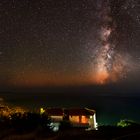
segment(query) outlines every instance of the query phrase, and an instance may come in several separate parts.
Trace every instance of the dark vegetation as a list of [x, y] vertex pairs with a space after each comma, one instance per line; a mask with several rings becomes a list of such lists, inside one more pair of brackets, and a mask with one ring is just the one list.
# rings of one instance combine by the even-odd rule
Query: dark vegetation
[[28, 113], [23, 115], [19, 113], [16, 114], [14, 114], [11, 116], [10, 125], [16, 129], [16, 130], [21, 132], [32, 131], [38, 127], [42, 127], [43, 129], [45, 128], [46, 130], [50, 130], [48, 125], [46, 125], [50, 123], [50, 121], [47, 116], [40, 115], [35, 113]]
[[19, 113], [12, 114], [11, 116], [7, 117], [0, 117], [0, 140], [6, 137], [10, 137], [15, 135], [15, 136], [17, 135], [22, 137], [24, 135], [30, 134], [34, 135], [35, 134], [39, 136], [43, 136], [44, 137], [49, 136], [53, 133], [50, 125], [51, 121], [49, 117], [48, 116], [44, 114], [40, 115], [41, 114], [28, 112], [23, 114]]
[[139, 139], [140, 137], [140, 125], [132, 121], [126, 120], [122, 120], [115, 126], [103, 126], [103, 125], [98, 127], [98, 130], [92, 130], [88, 131], [83, 128], [74, 128], [67, 120], [60, 122], [60, 128], [58, 132], [53, 132], [52, 126], [50, 125], [51, 123], [51, 119], [45, 114], [39, 115], [41, 114], [28, 112], [23, 114], [17, 113], [14, 114], [9, 117], [0, 117], [0, 140], [61, 140], [65, 139], [69, 140], [73, 139], [86, 140], [112, 140], [112, 139], [116, 140], [120, 140]]

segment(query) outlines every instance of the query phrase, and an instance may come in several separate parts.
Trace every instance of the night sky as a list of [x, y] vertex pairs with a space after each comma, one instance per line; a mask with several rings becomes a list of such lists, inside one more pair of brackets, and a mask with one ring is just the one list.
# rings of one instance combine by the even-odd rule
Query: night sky
[[140, 96], [140, 90], [139, 86], [140, 80], [140, 0], [1, 0], [0, 3], [0, 86], [0, 92], [14, 90], [20, 88], [24, 89], [29, 88], [38, 88], [42, 90], [47, 87], [70, 87], [70, 88], [74, 87], [82, 88], [80, 90], [101, 92], [108, 91], [113, 95], [114, 92], [123, 92], [131, 94], [136, 93]]

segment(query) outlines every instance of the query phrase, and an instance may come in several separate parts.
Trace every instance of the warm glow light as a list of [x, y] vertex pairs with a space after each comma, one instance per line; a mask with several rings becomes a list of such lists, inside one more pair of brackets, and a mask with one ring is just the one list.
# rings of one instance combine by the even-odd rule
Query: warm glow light
[[81, 123], [87, 123], [88, 121], [86, 117], [87, 116], [82, 116], [81, 119]]
[[105, 84], [105, 83], [109, 77], [109, 74], [105, 71], [104, 71], [97, 73], [95, 76], [95, 80], [97, 84]]
[[79, 116], [72, 116], [69, 118], [71, 122], [79, 123]]
[[10, 85], [13, 85], [21, 87], [23, 86], [26, 87], [35, 87], [52, 86], [62, 86], [73, 85], [71, 86], [76, 85], [81, 85], [88, 84], [90, 83], [89, 79], [89, 75], [88, 73], [85, 75], [79, 75], [81, 74], [73, 75], [66, 75], [62, 73], [63, 74], [59, 73], [57, 75], [54, 71], [54, 74], [53, 72], [48, 74], [49, 73], [41, 73], [37, 71], [36, 72], [32, 72], [32, 73], [27, 71], [27, 72], [24, 73], [24, 75], [20, 76], [21, 75], [17, 73], [17, 75], [12, 79], [9, 82]]

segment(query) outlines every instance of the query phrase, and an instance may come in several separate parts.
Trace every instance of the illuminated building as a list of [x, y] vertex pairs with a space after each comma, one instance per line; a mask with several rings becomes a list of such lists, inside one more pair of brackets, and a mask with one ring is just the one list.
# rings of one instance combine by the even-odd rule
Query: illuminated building
[[64, 120], [69, 121], [73, 127], [83, 127], [91, 129], [97, 130], [96, 116], [96, 112], [97, 111], [86, 108], [68, 108], [70, 109], [62, 108], [49, 108], [45, 109], [42, 109], [46, 111], [43, 113], [46, 113], [52, 120], [52, 122], [56, 123], [58, 127], [58, 123]]

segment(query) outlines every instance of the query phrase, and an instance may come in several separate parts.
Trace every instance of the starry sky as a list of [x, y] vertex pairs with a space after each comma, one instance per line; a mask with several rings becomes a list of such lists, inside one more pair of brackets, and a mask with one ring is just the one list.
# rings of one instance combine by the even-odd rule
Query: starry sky
[[1, 93], [3, 89], [18, 88], [20, 87], [25, 88], [43, 87], [68, 86], [90, 86], [89, 90], [96, 87], [96, 91], [102, 91], [106, 88], [109, 88], [113, 92], [114, 87], [121, 88], [126, 92], [131, 89], [139, 93], [140, 91], [139, 85], [140, 81], [139, 77], [140, 75], [140, 2], [136, 0], [62, 0], [1, 0], [0, 3], [0, 86]]

